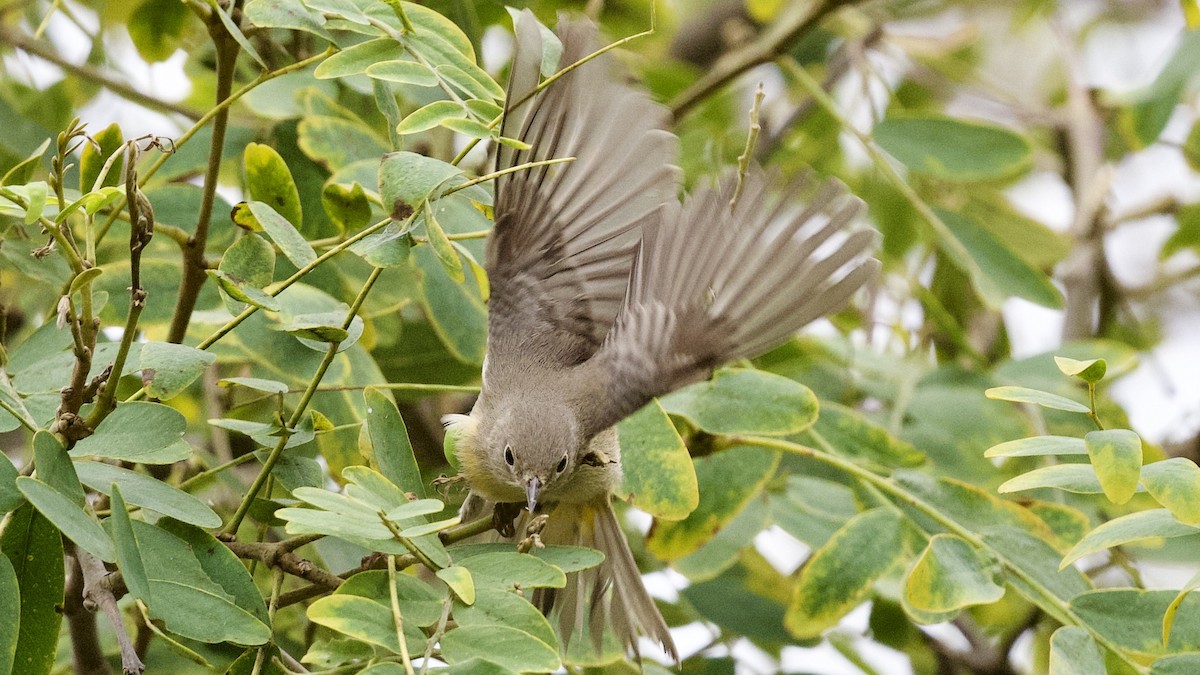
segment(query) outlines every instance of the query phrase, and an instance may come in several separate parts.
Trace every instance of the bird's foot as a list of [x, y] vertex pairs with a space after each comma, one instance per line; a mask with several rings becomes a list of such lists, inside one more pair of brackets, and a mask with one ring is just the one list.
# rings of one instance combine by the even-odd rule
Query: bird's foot
[[506, 538], [514, 536], [515, 532], [514, 522], [524, 508], [522, 504], [516, 503], [497, 503], [494, 508], [493, 512], [492, 525], [501, 536]]

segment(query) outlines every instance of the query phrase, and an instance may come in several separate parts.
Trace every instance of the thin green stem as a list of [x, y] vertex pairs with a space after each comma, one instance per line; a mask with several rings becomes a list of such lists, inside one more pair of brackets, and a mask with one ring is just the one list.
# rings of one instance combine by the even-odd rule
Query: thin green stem
[[399, 605], [398, 594], [396, 586], [396, 565], [395, 556], [389, 555], [387, 559], [388, 583], [390, 594], [390, 603], [392, 616], [401, 653], [402, 663], [405, 669], [406, 675], [415, 675], [403, 630], [403, 621]]
[[575, 157], [563, 157], [525, 163], [483, 175], [452, 187], [443, 192], [440, 196], [443, 197], [473, 186], [482, 183], [490, 181], [505, 175], [542, 166], [571, 162], [575, 160]]
[[1104, 430], [1104, 427], [1098, 415], [1096, 400], [1096, 383], [1088, 382], [1089, 400], [1089, 410], [1088, 414], [1098, 430]]
[[[339, 343], [331, 343], [304, 393], [285, 426], [284, 433], [272, 450], [258, 475], [246, 493], [234, 515], [222, 530], [226, 534], [234, 534], [240, 526], [255, 499], [269, 478], [274, 467], [280, 458], [290, 436], [290, 432], [299, 424], [320, 383], [338, 352]], [[364, 284], [351, 306], [342, 325], [343, 330], [349, 328], [371, 289], [379, 277], [383, 268], [375, 268]]]
[[19, 412], [2, 399], [0, 399], [0, 409], [4, 410], [17, 419], [19, 423], [31, 432], [36, 433], [38, 429], [35, 423], [31, 419], [27, 419], [25, 415]]
[[231, 468], [235, 467], [254, 459], [254, 453], [248, 453], [201, 472], [182, 482], [177, 488], [181, 490], [186, 491], [193, 486], [203, 482], [212, 477]]

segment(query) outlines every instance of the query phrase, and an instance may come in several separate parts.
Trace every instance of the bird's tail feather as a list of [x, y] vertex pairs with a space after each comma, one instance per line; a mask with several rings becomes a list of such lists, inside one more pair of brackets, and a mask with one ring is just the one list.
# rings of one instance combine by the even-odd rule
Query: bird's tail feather
[[592, 547], [603, 553], [606, 558], [599, 566], [570, 575], [564, 589], [538, 589], [534, 602], [545, 614], [555, 617], [565, 644], [586, 623], [587, 633], [598, 652], [607, 626], [611, 628], [627, 652], [639, 656], [637, 641], [640, 635], [645, 635], [658, 642], [673, 659], [678, 660], [678, 654], [669, 630], [657, 607], [645, 588], [628, 543], [609, 500], [602, 503], [575, 504], [559, 503], [553, 512], [542, 535], [543, 543]]
[[[640, 635], [645, 635], [658, 642], [666, 653], [678, 662], [678, 652], [664, 619], [646, 590], [628, 543], [609, 500], [605, 499], [602, 503], [571, 504], [562, 502], [554, 506], [541, 534], [541, 541], [547, 545], [564, 545], [594, 548], [604, 554], [604, 560], [596, 567], [569, 574], [564, 589], [540, 588], [535, 590], [532, 599], [533, 604], [556, 623], [566, 651], [573, 636], [580, 632], [586, 633], [596, 651], [600, 653], [606, 629], [610, 627], [626, 652], [639, 658], [638, 641]], [[473, 493], [463, 505], [463, 519], [483, 516], [494, 504]], [[517, 538], [523, 536], [530, 517], [528, 511], [522, 511], [514, 524]], [[484, 538], [501, 539], [493, 533]]]

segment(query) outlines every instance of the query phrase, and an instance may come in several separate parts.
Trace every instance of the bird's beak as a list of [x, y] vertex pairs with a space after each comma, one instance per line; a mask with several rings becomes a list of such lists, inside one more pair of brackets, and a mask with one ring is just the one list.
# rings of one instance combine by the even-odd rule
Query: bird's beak
[[538, 502], [538, 496], [542, 486], [542, 481], [535, 476], [528, 479], [526, 483], [527, 504], [528, 510], [532, 513], [534, 512]]

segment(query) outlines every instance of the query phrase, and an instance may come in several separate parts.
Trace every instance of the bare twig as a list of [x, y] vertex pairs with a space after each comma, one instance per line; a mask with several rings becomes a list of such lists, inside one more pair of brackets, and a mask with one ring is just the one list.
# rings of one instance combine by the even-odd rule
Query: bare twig
[[123, 620], [114, 595], [104, 578], [109, 574], [101, 561], [77, 546], [75, 555], [80, 565], [84, 579], [83, 595], [85, 606], [93, 611], [97, 608], [101, 609], [112, 625], [120, 648], [123, 671], [126, 675], [140, 675], [145, 670], [145, 666], [138, 657]]
[[743, 189], [745, 179], [758, 139], [761, 128], [759, 117], [761, 105], [765, 97], [765, 93], [762, 82], [759, 82], [755, 91], [753, 103], [749, 113], [748, 131], [746, 144], [743, 152], [738, 158], [738, 169], [736, 185], [729, 205], [731, 210], [735, 207]]
[[[215, 197], [230, 109], [225, 105], [213, 119], [212, 135], [199, 213], [194, 233], [183, 249], [183, 274], [177, 299], [167, 338], [167, 342], [182, 343], [201, 289], [207, 277], [204, 257]], [[218, 107], [231, 96], [239, 45], [222, 22], [215, 11], [208, 19], [208, 30], [216, 52], [216, 103]]]
[[69, 573], [65, 590], [63, 612], [68, 624], [72, 648], [74, 670], [77, 675], [111, 675], [111, 670], [100, 645], [95, 614], [84, 607], [84, 590], [86, 582], [78, 557], [72, 556], [68, 557]]

